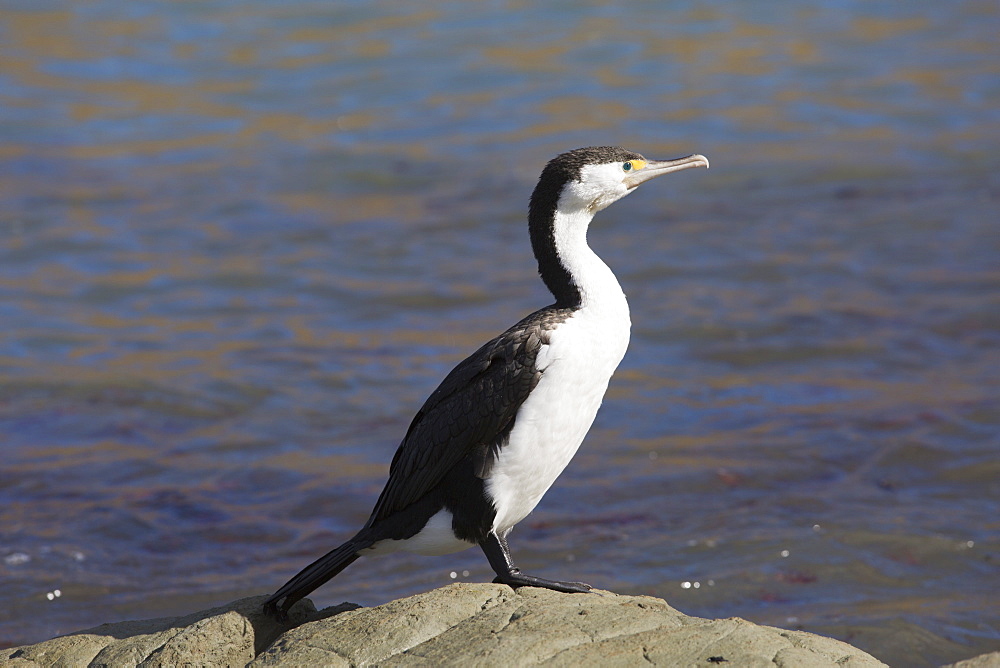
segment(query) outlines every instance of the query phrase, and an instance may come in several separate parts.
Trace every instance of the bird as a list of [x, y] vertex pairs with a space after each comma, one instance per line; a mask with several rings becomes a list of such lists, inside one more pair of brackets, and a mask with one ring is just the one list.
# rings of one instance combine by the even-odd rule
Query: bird
[[530, 513], [571, 460], [592, 425], [613, 374], [627, 350], [631, 324], [628, 302], [614, 273], [587, 244], [587, 231], [595, 214], [657, 176], [710, 164], [704, 156], [696, 154], [670, 160], [652, 160], [620, 147], [586, 147], [562, 153], [546, 163], [530, 198], [528, 213], [529, 237], [540, 277], [556, 301], [528, 315], [478, 349], [450, 371], [417, 412], [391, 461], [388, 480], [364, 526], [351, 538], [301, 570], [264, 603], [264, 612], [283, 620], [293, 604], [333, 578], [360, 557], [401, 550], [439, 556], [479, 545], [496, 575], [494, 582], [516, 587], [528, 586], [578, 594], [592, 590], [589, 584], [548, 579], [523, 573], [513, 562], [507, 538], [513, 527]]

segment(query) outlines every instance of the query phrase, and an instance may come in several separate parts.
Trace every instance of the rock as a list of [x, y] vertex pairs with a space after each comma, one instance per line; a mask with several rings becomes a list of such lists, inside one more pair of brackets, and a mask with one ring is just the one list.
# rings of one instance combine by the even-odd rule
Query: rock
[[758, 626], [740, 619], [706, 620], [685, 616], [657, 598], [598, 592], [587, 595], [559, 593], [530, 587], [516, 590], [497, 584], [454, 584], [444, 588], [372, 608], [360, 608], [317, 622], [310, 622], [289, 631], [250, 665], [254, 667], [319, 664], [331, 666], [377, 665], [533, 665], [572, 666], [584, 665], [742, 666], [835, 667], [856, 668], [885, 665], [868, 655], [842, 642], [805, 633]]
[[[197, 665], [270, 667], [308, 665], [348, 666], [527, 665], [571, 666], [584, 665], [617, 666], [646, 665], [677, 666], [763, 666], [860, 668], [885, 664], [846, 643], [813, 634], [756, 625], [741, 619], [708, 620], [684, 615], [659, 599], [597, 591], [591, 594], [564, 594], [536, 588], [513, 590], [505, 585], [459, 583], [368, 609], [347, 603], [317, 612], [309, 601], [301, 601], [291, 609], [289, 622], [282, 625], [260, 613], [265, 596], [242, 599], [228, 605], [182, 617], [109, 624], [30, 646], [0, 650], [0, 668], [62, 665], [153, 666]], [[997, 665], [984, 656], [985, 663], [960, 663], [972, 667]]]
[[976, 657], [947, 665], [941, 668], [1000, 668], [1000, 651], [996, 651]]
[[[227, 605], [184, 616], [107, 624], [33, 645], [0, 650], [0, 667], [69, 666], [164, 666], [193, 665], [244, 666], [288, 628], [261, 613], [261, 607], [267, 596], [259, 596], [239, 600]], [[289, 611], [290, 624], [301, 623], [315, 618], [319, 615], [310, 601], [301, 601]]]

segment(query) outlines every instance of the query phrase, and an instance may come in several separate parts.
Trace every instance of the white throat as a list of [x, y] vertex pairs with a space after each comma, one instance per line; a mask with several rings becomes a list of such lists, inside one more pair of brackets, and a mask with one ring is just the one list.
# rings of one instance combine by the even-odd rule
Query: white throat
[[553, 221], [553, 235], [557, 256], [578, 289], [581, 297], [581, 309], [595, 309], [603, 312], [603, 316], [628, 320], [628, 305], [621, 287], [613, 272], [589, 246], [587, 242], [587, 233], [593, 214], [585, 209], [577, 209], [567, 212], [557, 209]]

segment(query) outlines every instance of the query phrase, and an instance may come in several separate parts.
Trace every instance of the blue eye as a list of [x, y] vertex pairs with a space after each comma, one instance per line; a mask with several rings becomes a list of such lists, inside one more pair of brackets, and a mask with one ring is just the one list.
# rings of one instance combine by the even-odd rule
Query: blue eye
[[623, 163], [622, 167], [623, 171], [631, 171], [633, 166], [630, 160], [629, 162], [627, 162]]

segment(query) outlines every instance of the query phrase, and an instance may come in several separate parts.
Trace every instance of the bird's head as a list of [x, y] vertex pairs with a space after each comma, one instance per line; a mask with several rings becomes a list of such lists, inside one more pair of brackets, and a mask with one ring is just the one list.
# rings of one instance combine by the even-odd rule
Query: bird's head
[[585, 211], [593, 215], [631, 192], [642, 183], [661, 175], [693, 167], [709, 167], [709, 161], [702, 155], [693, 155], [671, 160], [648, 160], [639, 154], [619, 147], [589, 147], [566, 152], [552, 159], [546, 166], [542, 173], [532, 198], [532, 209], [543, 207], [565, 211]]

